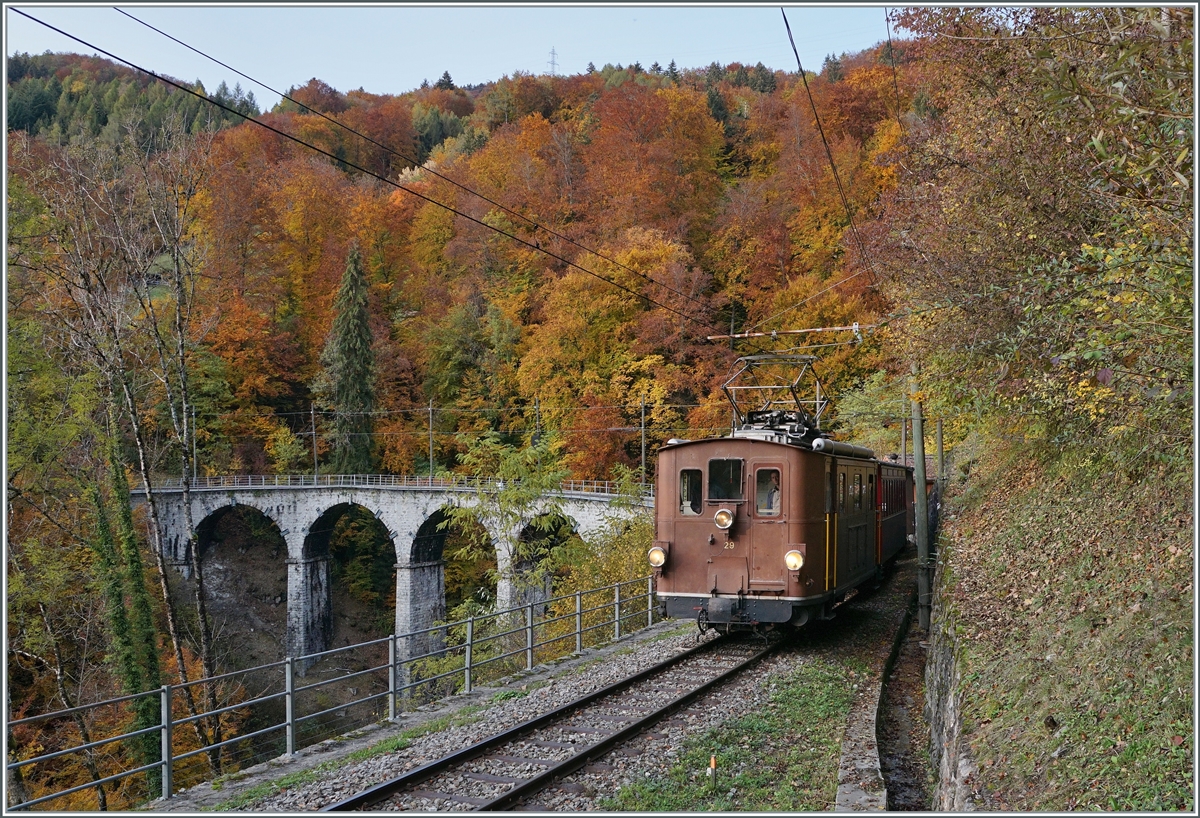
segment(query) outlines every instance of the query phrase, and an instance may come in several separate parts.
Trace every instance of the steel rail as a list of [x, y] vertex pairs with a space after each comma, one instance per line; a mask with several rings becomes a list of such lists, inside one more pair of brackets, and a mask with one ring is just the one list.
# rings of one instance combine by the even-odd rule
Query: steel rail
[[599, 699], [619, 691], [692, 657], [711, 650], [711, 646], [722, 640], [714, 640], [681, 653], [569, 703], [478, 742], [450, 755], [437, 759], [389, 781], [383, 782], [346, 800], [325, 806], [319, 811], [352, 811], [373, 805], [411, 784], [419, 783], [445, 770], [483, 754], [493, 747], [501, 745], [572, 712]]
[[[385, 800], [400, 791], [418, 784], [454, 767], [484, 755], [490, 750], [517, 739], [561, 718], [572, 715], [579, 709], [652, 677], [686, 660], [711, 651], [727, 641], [720, 638], [695, 647], [505, 731], [489, 737], [461, 750], [412, 770], [394, 779], [380, 783], [345, 800], [324, 806], [319, 811], [352, 811], [368, 808]], [[482, 810], [502, 809], [559, 777], [566, 775], [609, 751], [616, 745], [664, 718], [696, 698], [764, 657], [779, 647], [777, 642], [693, 690], [678, 697], [659, 709], [583, 750], [540, 774], [476, 808]]]
[[492, 800], [476, 807], [476, 811], [492, 811], [505, 810], [519, 803], [528, 796], [548, 788], [555, 780], [572, 773], [589, 763], [608, 754], [615, 747], [631, 739], [706, 693], [710, 690], [737, 675], [779, 648], [782, 642], [776, 641], [745, 660], [692, 690], [679, 696], [668, 704], [598, 742], [529, 780], [519, 784]]

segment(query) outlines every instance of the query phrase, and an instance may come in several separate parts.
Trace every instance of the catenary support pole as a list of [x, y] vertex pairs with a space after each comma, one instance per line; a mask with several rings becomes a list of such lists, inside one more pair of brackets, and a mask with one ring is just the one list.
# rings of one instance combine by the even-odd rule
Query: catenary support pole
[[643, 395], [641, 402], [641, 485], [644, 487], [646, 483], [646, 416], [645, 396]]
[[315, 404], [310, 404], [311, 414], [311, 423], [313, 451], [314, 481], [314, 486], [317, 482], [319, 473], [318, 468], [317, 439], [315, 424]]
[[939, 497], [940, 499], [945, 488], [946, 477], [943, 438], [943, 421], [939, 418], [936, 422], [936, 430], [937, 460]]
[[[918, 562], [918, 604], [919, 626], [927, 632], [930, 626], [931, 588], [929, 569], [928, 517], [928, 504], [923, 432], [923, 423], [920, 400], [912, 399], [915, 500], [915, 521]], [[915, 394], [917, 387], [915, 377], [910, 382], [910, 391]]]

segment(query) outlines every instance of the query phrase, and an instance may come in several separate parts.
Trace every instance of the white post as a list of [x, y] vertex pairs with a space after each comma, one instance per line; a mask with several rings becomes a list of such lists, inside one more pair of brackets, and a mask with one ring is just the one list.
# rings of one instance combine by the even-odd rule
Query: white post
[[620, 636], [621, 602], [620, 591], [620, 582], [614, 586], [615, 593], [614, 604], [614, 640], [618, 640]]
[[285, 679], [285, 710], [286, 732], [286, 754], [289, 758], [294, 755], [295, 751], [294, 689], [294, 659], [289, 656], [284, 659]]
[[534, 665], [533, 658], [533, 603], [531, 602], [526, 605], [526, 648], [527, 670], [532, 670]]
[[172, 685], [164, 684], [161, 689], [161, 728], [162, 799], [172, 799], [173, 784], [172, 779], [172, 756], [173, 752], [172, 741]]
[[467, 619], [466, 634], [465, 652], [464, 671], [465, 676], [464, 687], [464, 692], [468, 693], [472, 692], [472, 672], [474, 619], [472, 615]]
[[575, 596], [575, 620], [576, 654], [582, 654], [582, 591], [576, 591]]
[[389, 639], [389, 680], [388, 713], [387, 717], [389, 721], [395, 721], [396, 717], [396, 705], [398, 672], [397, 663], [397, 657], [396, 636], [394, 633]]

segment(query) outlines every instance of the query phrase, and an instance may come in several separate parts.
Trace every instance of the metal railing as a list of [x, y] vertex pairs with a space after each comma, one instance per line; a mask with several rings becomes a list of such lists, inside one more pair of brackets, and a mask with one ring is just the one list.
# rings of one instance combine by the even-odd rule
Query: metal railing
[[[653, 579], [646, 577], [573, 594], [533, 601], [511, 609], [268, 664], [44, 714], [9, 721], [8, 796], [22, 799], [7, 809], [87, 810], [78, 800], [62, 801], [90, 789], [105, 789], [109, 809], [128, 808], [158, 797], [170, 799], [177, 790], [283, 755], [381, 720], [394, 721], [402, 710], [520, 672], [649, 626], [655, 622]], [[131, 705], [150, 696], [159, 700], [159, 724], [131, 729], [136, 716]], [[219, 707], [189, 716], [183, 694], [211, 692], [220, 697]], [[125, 730], [67, 747], [63, 739], [82, 718], [90, 721], [88, 734]], [[225, 739], [211, 742], [213, 719], [220, 720]], [[127, 768], [103, 777], [100, 771], [122, 766]], [[147, 761], [147, 740], [158, 747]]]
[[[453, 491], [496, 491], [505, 488], [505, 481], [497, 478], [483, 478], [453, 475], [437, 477], [406, 475], [332, 475], [293, 474], [289, 475], [239, 475], [196, 477], [190, 480], [190, 487], [195, 490], [242, 488], [252, 489], [265, 488], [324, 488], [353, 487], [448, 490]], [[570, 480], [561, 482], [559, 490], [565, 494], [595, 494], [618, 497], [622, 492], [621, 484], [610, 481]], [[183, 478], [161, 478], [154, 481], [153, 489], [169, 491], [182, 488]], [[139, 484], [130, 488], [136, 493], [145, 491]]]

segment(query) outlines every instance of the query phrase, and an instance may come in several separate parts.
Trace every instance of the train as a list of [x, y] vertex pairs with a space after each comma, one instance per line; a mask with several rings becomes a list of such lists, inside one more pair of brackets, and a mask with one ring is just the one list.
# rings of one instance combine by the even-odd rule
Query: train
[[[658, 450], [654, 485], [655, 537], [647, 557], [653, 572], [659, 614], [668, 618], [695, 619], [701, 631], [770, 630], [801, 627], [811, 621], [833, 618], [833, 607], [861, 585], [880, 582], [885, 568], [914, 539], [913, 468], [877, 456], [865, 447], [834, 440], [819, 427], [827, 403], [812, 367], [814, 356], [779, 354], [741, 356], [722, 389], [733, 405], [734, 419], [730, 435], [695, 440], [671, 439]], [[815, 399], [803, 397], [800, 386], [807, 377], [815, 384]]]

